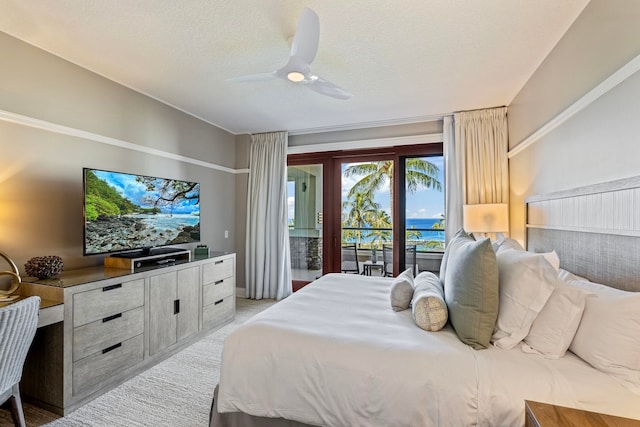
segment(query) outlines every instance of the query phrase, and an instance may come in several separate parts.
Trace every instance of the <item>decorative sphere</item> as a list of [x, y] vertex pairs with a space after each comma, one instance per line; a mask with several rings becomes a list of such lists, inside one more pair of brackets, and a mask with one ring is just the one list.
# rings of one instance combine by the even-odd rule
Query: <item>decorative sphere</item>
[[44, 256], [40, 257], [34, 257], [28, 260], [25, 264], [25, 271], [28, 276], [39, 277], [37, 278], [44, 279], [50, 278], [61, 272], [64, 266], [62, 258], [58, 256]]

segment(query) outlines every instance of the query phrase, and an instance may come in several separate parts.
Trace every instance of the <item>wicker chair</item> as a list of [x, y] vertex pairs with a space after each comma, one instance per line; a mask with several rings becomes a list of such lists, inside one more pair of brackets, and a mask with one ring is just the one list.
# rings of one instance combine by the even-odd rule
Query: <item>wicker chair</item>
[[25, 422], [19, 388], [24, 363], [36, 331], [40, 301], [40, 297], [30, 297], [0, 309], [0, 361], [0, 404], [10, 399], [12, 416], [16, 426], [26, 426]]

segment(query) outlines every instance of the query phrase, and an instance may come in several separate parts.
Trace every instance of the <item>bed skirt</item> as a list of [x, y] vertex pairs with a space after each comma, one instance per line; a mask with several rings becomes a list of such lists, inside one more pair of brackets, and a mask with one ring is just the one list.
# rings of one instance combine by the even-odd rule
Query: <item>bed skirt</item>
[[218, 385], [215, 386], [211, 409], [209, 426], [212, 427], [313, 427], [311, 425], [295, 421], [287, 420], [283, 418], [270, 418], [250, 415], [242, 412], [218, 413], [217, 409], [218, 389]]

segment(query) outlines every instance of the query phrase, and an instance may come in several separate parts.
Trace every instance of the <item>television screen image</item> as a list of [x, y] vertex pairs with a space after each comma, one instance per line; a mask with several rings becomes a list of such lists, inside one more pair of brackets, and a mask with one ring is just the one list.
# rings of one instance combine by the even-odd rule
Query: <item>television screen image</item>
[[147, 250], [153, 247], [198, 242], [200, 238], [199, 184], [192, 182], [86, 168], [84, 170], [84, 254], [89, 255], [139, 250]]

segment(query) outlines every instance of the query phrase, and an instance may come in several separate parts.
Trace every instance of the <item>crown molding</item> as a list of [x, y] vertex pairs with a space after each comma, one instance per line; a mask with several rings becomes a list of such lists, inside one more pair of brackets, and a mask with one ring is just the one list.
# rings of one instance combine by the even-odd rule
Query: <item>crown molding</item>
[[396, 146], [434, 143], [443, 142], [443, 133], [436, 133], [434, 134], [427, 134], [402, 137], [383, 138], [363, 140], [346, 141], [342, 142], [326, 143], [311, 144], [295, 146], [289, 146], [287, 150], [287, 154], [302, 154], [318, 152], [352, 150], [370, 148], [380, 148]]
[[201, 166], [207, 168], [229, 173], [234, 174], [248, 173], [247, 169], [235, 169], [209, 162], [165, 151], [143, 146], [133, 143], [78, 129], [31, 117], [3, 110], [0, 110], [0, 120], [29, 127], [97, 142], [161, 157]]
[[583, 96], [578, 100], [552, 119], [508, 152], [508, 158], [511, 158], [519, 154], [527, 148], [538, 141], [573, 117], [573, 116], [587, 107], [592, 103], [640, 70], [640, 55], [638, 55], [607, 78]]
[[301, 129], [288, 131], [288, 134], [291, 136], [320, 133], [355, 130], [362, 129], [380, 127], [411, 124], [434, 121], [442, 120], [446, 114], [439, 114], [435, 115], [430, 115], [384, 120], [379, 121], [363, 122], [350, 124]]

